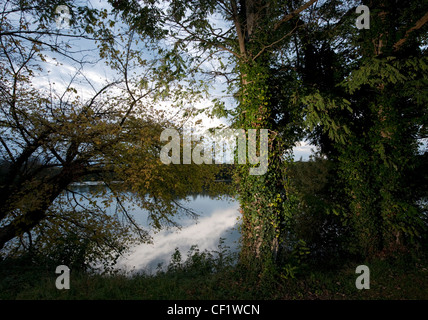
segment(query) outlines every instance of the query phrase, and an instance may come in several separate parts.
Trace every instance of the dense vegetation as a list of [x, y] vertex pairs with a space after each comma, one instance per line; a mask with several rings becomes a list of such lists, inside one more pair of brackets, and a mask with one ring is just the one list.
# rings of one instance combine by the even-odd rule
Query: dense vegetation
[[369, 299], [384, 300], [411, 299], [426, 300], [428, 296], [426, 286], [428, 278], [427, 258], [404, 256], [397, 258], [372, 261], [366, 264], [370, 267], [370, 290], [356, 290], [355, 285], [356, 276], [355, 269], [356, 261], [343, 264], [339, 268], [333, 264], [320, 266], [306, 263], [303, 271], [291, 277], [281, 273], [260, 275], [249, 270], [242, 265], [235, 265], [236, 256], [223, 247], [214, 252], [200, 252], [195, 245], [184, 258], [180, 252], [176, 251], [166, 269], [150, 274], [143, 271], [132, 275], [121, 273], [107, 275], [93, 274], [77, 269], [71, 272], [70, 290], [58, 290], [55, 286], [56, 275], [52, 271], [55, 265], [37, 265], [27, 258], [0, 263], [0, 299], [103, 299], [151, 300], [166, 299], [181, 300], [185, 299], [202, 300], [244, 300], [303, 299], [307, 300], [322, 299]]
[[[57, 1], [4, 0], [0, 7], [0, 142], [1, 146], [0, 227], [1, 290], [4, 298], [254, 298], [354, 298], [367, 297], [426, 298], [426, 281], [428, 166], [426, 145], [428, 112], [427, 1], [362, 0], [369, 10], [370, 28], [356, 28], [356, 8], [362, 1], [318, 0], [272, 1], [268, 0], [108, 1], [103, 9], [82, 2], [64, 1], [72, 12], [69, 32], [55, 26]], [[127, 200], [149, 211], [150, 228], [156, 231], [173, 224], [175, 215], [193, 213], [175, 201], [190, 193], [209, 190], [215, 193], [234, 192], [241, 206], [241, 251], [236, 258], [220, 249], [218, 253], [192, 251], [184, 263], [176, 252], [168, 269], [153, 276], [96, 275], [87, 269], [96, 263], [103, 263], [106, 272], [134, 242], [150, 242], [149, 232], [137, 224], [122, 203]], [[162, 164], [160, 133], [169, 127], [184, 133], [184, 125], [196, 128], [201, 122], [195, 118], [205, 111], [212, 117], [226, 117], [235, 129], [269, 129], [268, 148], [257, 153], [267, 152], [269, 163], [266, 175], [250, 175], [252, 163], [231, 166]], [[114, 203], [119, 207], [117, 216], [107, 215], [91, 198], [71, 190], [72, 182], [97, 179], [107, 187], [94, 192], [91, 197], [106, 196], [105, 204]], [[66, 264], [75, 272], [73, 289], [65, 293], [51, 289], [51, 276], [44, 273], [59, 264]], [[373, 265], [373, 286], [387, 290], [358, 293], [354, 288], [356, 263]], [[316, 154], [307, 162], [293, 161], [292, 147], [305, 138], [317, 147]], [[56, 86], [51, 81], [49, 69], [62, 68], [74, 71], [67, 84]], [[106, 76], [102, 83], [94, 79], [89, 67], [101, 61], [106, 64]], [[209, 90], [221, 80], [228, 91], [219, 98]], [[196, 103], [211, 101], [207, 108], [195, 108]], [[82, 49], [74, 41], [81, 40], [91, 49]], [[232, 177], [233, 184], [222, 183]], [[159, 110], [166, 103], [170, 108]]]

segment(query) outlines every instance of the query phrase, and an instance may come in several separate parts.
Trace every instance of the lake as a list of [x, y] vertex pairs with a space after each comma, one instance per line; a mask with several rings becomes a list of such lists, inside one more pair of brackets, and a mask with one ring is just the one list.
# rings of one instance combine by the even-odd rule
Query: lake
[[[186, 216], [181, 216], [176, 221], [181, 227], [171, 227], [162, 230], [155, 233], [151, 230], [150, 235], [152, 236], [153, 244], [139, 244], [132, 248], [129, 253], [119, 259], [117, 263], [116, 268], [126, 271], [140, 271], [144, 270], [147, 273], [154, 273], [159, 264], [161, 264], [166, 267], [177, 247], [181, 251], [183, 261], [187, 257], [187, 253], [192, 245], [197, 245], [200, 251], [209, 250], [217, 250], [220, 238], [224, 239], [224, 246], [229, 247], [232, 252], [237, 251], [240, 234], [238, 228], [240, 214], [239, 213], [239, 203], [231, 197], [223, 197], [220, 199], [202, 194], [187, 196], [187, 201], [180, 201], [181, 204], [195, 212], [199, 215], [197, 219]], [[148, 227], [147, 218], [148, 214], [143, 209], [135, 208], [129, 211], [133, 216], [138, 224], [147, 229]], [[75, 186], [80, 192], [89, 191], [89, 186]], [[104, 199], [97, 199], [100, 202]], [[124, 203], [125, 206], [129, 205]]]
[[[128, 255], [118, 261], [118, 267], [125, 270], [130, 269], [140, 270], [145, 269], [149, 272], [154, 271], [159, 263], [168, 264], [176, 248], [179, 248], [184, 259], [191, 245], [197, 245], [200, 250], [213, 250], [217, 249], [220, 238], [224, 238], [224, 245], [229, 246], [231, 251], [236, 251], [238, 246], [239, 232], [237, 228], [239, 213], [239, 206], [237, 202], [230, 198], [225, 200], [215, 199], [205, 195], [190, 196], [190, 202], [186, 203], [187, 208], [188, 207], [201, 215], [195, 220], [190, 218], [180, 221], [181, 229], [175, 228], [167, 230], [163, 230], [155, 234], [152, 233], [153, 240], [153, 244], [142, 244], [134, 247]], [[135, 217], [140, 213], [136, 212]]]

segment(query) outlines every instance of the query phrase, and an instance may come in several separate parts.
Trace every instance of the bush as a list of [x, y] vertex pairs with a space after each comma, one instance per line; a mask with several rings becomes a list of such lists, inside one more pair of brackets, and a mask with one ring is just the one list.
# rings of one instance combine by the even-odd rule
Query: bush
[[[197, 245], [192, 245], [188, 251], [186, 260], [182, 261], [182, 253], [176, 248], [166, 269], [166, 274], [167, 273], [172, 273], [176, 272], [197, 275], [211, 274], [220, 272], [235, 265], [237, 261], [237, 254], [231, 252], [229, 247], [224, 245], [224, 238], [219, 238], [218, 250], [209, 251], [205, 250], [201, 252]], [[158, 274], [165, 272], [161, 270], [161, 266], [159, 266]]]

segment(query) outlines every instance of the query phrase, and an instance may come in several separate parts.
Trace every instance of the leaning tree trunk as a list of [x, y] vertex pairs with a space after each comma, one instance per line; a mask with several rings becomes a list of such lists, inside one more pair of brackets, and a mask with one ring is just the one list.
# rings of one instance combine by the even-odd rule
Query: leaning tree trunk
[[[2, 208], [1, 215], [7, 219], [11, 212], [15, 211], [15, 217], [10, 221], [4, 223], [0, 228], [0, 250], [3, 249], [7, 242], [25, 233], [30, 231], [42, 221], [46, 218], [47, 211], [56, 199], [74, 179], [83, 173], [83, 168], [78, 162], [70, 164], [62, 169], [61, 172], [46, 181], [28, 181], [28, 183], [21, 184], [20, 190], [15, 190], [15, 194], [9, 194], [3, 197], [9, 199], [10, 201], [5, 200], [6, 206]], [[19, 202], [15, 204], [16, 193], [27, 199], [24, 208]], [[30, 185], [31, 187], [25, 186]]]

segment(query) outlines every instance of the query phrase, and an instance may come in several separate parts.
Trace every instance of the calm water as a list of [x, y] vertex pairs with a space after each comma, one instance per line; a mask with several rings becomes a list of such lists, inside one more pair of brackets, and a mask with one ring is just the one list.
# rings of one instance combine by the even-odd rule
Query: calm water
[[[190, 197], [190, 201], [185, 205], [200, 214], [197, 220], [191, 219], [186, 219], [179, 221], [181, 228], [174, 228], [167, 230], [163, 230], [155, 234], [152, 233], [153, 239], [153, 244], [142, 244], [134, 247], [129, 255], [118, 261], [118, 267], [125, 269], [133, 269], [137, 270], [144, 269], [149, 272], [154, 271], [159, 263], [168, 264], [176, 248], [180, 249], [183, 259], [192, 245], [197, 245], [200, 250], [213, 250], [217, 249], [220, 237], [225, 239], [224, 245], [229, 246], [231, 251], [237, 250], [239, 235], [237, 228], [239, 212], [238, 211], [239, 206], [237, 202], [230, 199], [225, 200], [213, 199], [208, 196], [200, 195], [194, 197]], [[138, 215], [138, 211], [134, 214]]]
[[[206, 250], [217, 250], [220, 238], [224, 238], [224, 245], [230, 247], [231, 252], [238, 250], [239, 230], [238, 232], [239, 203], [230, 197], [220, 199], [201, 194], [194, 196], [189, 196], [186, 201], [180, 201], [181, 204], [195, 212], [199, 215], [196, 220], [187, 216], [180, 216], [176, 221], [180, 226], [180, 228], [172, 227], [160, 231], [156, 233], [150, 232], [154, 244], [141, 244], [131, 248], [130, 252], [118, 260], [117, 268], [128, 271], [134, 271], [144, 270], [149, 273], [155, 272], [157, 267], [160, 262], [164, 267], [169, 263], [176, 247], [181, 251], [183, 260], [186, 258], [188, 251], [192, 245], [197, 245], [200, 251]], [[130, 211], [138, 224], [147, 230], [148, 225], [147, 220], [147, 212], [139, 208], [135, 208]], [[80, 192], [89, 191], [88, 186], [83, 187], [78, 187]], [[104, 199], [98, 199], [98, 203]]]

